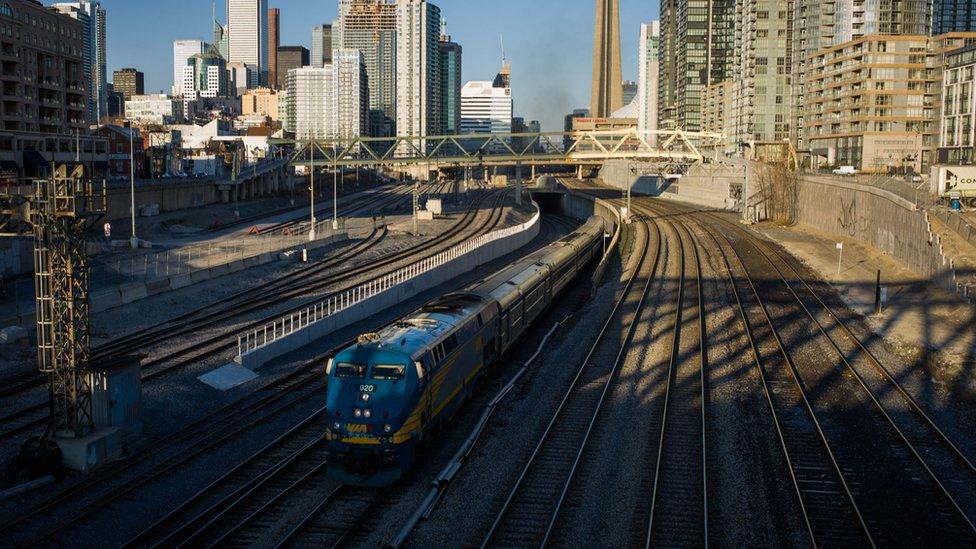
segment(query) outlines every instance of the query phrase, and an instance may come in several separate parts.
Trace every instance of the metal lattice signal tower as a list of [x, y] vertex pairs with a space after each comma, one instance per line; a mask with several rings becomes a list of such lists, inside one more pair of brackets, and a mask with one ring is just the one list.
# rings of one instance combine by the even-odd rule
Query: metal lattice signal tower
[[[33, 195], [27, 198], [30, 206], [28, 218], [35, 238], [34, 259], [39, 370], [49, 374], [51, 426], [53, 432], [61, 436], [85, 437], [93, 428], [92, 403], [91, 399], [89, 313], [89, 270], [85, 232], [91, 223], [107, 211], [104, 181], [98, 186], [87, 176], [83, 164], [60, 164], [52, 167], [51, 178], [35, 181]], [[15, 203], [23, 197], [3, 196], [6, 203]]]

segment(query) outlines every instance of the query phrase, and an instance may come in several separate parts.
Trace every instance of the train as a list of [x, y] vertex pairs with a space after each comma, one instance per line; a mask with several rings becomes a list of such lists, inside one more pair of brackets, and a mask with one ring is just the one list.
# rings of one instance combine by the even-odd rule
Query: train
[[414, 466], [420, 443], [432, 441], [438, 428], [448, 422], [474, 391], [476, 385], [496, 361], [505, 354], [539, 315], [559, 296], [601, 248], [604, 231], [604, 221], [594, 216], [572, 233], [532, 253], [501, 270], [457, 292], [446, 294], [375, 332], [360, 335], [354, 343], [328, 359], [326, 366], [327, 384], [326, 422], [327, 476], [346, 485], [373, 487], [393, 485]]

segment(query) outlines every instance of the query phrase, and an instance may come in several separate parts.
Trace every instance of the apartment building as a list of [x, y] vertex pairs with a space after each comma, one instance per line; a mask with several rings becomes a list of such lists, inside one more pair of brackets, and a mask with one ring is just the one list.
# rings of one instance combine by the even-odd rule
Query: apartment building
[[88, 130], [88, 95], [86, 89], [87, 74], [84, 63], [84, 27], [79, 21], [47, 9], [39, 3], [31, 0], [8, 0], [0, 4], [0, 118], [3, 130], [57, 134], [71, 134], [78, 130]]
[[807, 58], [809, 70], [806, 74], [804, 108], [806, 120], [805, 138], [809, 144], [814, 165], [852, 165], [868, 173], [885, 173], [899, 171], [922, 171], [929, 166], [938, 143], [943, 67], [945, 53], [976, 41], [976, 33], [950, 33], [934, 37], [923, 35], [869, 35], [822, 50]]

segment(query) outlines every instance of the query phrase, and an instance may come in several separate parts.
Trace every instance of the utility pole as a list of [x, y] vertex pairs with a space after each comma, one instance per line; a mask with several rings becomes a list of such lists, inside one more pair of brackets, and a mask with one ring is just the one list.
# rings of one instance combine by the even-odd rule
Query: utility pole
[[419, 234], [418, 222], [419, 208], [419, 181], [415, 181], [413, 192], [413, 231], [415, 235]]
[[136, 220], [135, 197], [134, 152], [133, 138], [134, 130], [130, 121], [128, 131], [129, 135], [130, 155], [130, 180], [131, 200], [130, 204], [131, 220], [131, 230], [130, 245], [132, 249], [137, 249], [139, 245], [139, 240], [136, 233]]

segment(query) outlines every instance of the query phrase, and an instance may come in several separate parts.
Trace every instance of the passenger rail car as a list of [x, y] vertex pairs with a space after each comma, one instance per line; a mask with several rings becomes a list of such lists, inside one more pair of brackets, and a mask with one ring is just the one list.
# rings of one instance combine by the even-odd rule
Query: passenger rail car
[[431, 436], [435, 427], [449, 420], [470, 395], [487, 366], [504, 354], [598, 252], [603, 234], [603, 220], [593, 217], [577, 231], [517, 261], [459, 292], [446, 295], [374, 333], [360, 335], [358, 342], [329, 359], [326, 370], [328, 376], [327, 403], [328, 472], [331, 477], [348, 485], [379, 486], [392, 484], [414, 465], [417, 443]]

